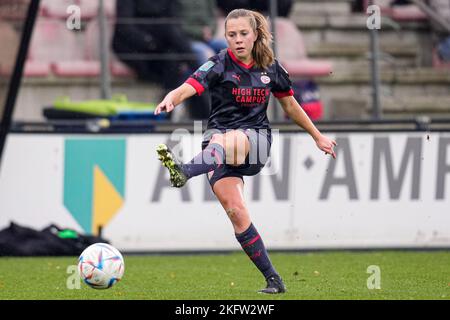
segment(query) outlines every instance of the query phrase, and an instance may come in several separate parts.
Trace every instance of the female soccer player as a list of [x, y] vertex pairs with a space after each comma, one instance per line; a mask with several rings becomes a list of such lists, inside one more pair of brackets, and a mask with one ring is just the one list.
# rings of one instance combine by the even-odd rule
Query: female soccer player
[[203, 151], [186, 164], [180, 163], [165, 144], [160, 144], [157, 148], [158, 156], [164, 166], [168, 168], [172, 185], [181, 188], [190, 178], [206, 173], [213, 191], [223, 207], [232, 223], [236, 237], [243, 249], [266, 279], [267, 287], [259, 291], [263, 293], [284, 293], [286, 289], [280, 276], [273, 267], [261, 238], [252, 222], [243, 197], [243, 177], [257, 174], [264, 166], [269, 155], [272, 139], [269, 121], [266, 114], [270, 92], [278, 99], [286, 114], [311, 135], [319, 149], [335, 158], [334, 146], [336, 142], [321, 134], [294, 98], [288, 74], [275, 58], [271, 47], [272, 37], [269, 31], [268, 23], [264, 16], [257, 12], [241, 9], [230, 11], [225, 21], [225, 32], [228, 48], [213, 57], [203, 65], [180, 86], [167, 94], [163, 100], [156, 108], [155, 113], [170, 112], [183, 101], [196, 94], [200, 95], [206, 88], [210, 91], [212, 106], [207, 128], [202, 146]]

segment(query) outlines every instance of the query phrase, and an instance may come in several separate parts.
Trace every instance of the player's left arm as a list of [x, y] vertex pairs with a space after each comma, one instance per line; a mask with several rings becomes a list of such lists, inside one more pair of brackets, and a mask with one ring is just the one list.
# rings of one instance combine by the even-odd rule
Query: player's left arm
[[315, 141], [318, 148], [323, 151], [327, 154], [331, 154], [334, 159], [337, 158], [333, 147], [337, 145], [335, 141], [322, 134], [317, 128], [294, 97], [292, 96], [286, 96], [278, 99], [278, 100], [287, 115], [299, 126], [309, 133]]

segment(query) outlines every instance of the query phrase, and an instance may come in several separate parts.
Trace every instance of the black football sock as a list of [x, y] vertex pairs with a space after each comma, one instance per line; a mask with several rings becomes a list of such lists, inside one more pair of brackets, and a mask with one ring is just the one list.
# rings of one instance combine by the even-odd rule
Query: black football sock
[[219, 144], [215, 143], [211, 143], [200, 153], [195, 157], [188, 163], [181, 166], [184, 173], [188, 179], [192, 177], [207, 173], [214, 170], [225, 162], [225, 151], [223, 147]]
[[272, 276], [278, 276], [269, 258], [263, 242], [260, 236], [255, 227], [251, 224], [247, 230], [242, 233], [236, 235], [236, 239], [238, 240], [246, 254], [247, 254], [266, 279]]

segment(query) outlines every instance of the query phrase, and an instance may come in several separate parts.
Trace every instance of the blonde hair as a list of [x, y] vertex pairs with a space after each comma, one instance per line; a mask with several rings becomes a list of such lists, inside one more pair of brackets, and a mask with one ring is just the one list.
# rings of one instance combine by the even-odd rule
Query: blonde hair
[[228, 15], [225, 20], [225, 29], [228, 20], [243, 17], [249, 18], [250, 25], [253, 30], [257, 36], [252, 52], [253, 59], [255, 60], [255, 65], [260, 68], [267, 69], [274, 61], [275, 57], [271, 46], [273, 39], [272, 34], [270, 33], [268, 21], [263, 15], [258, 12], [250, 10], [244, 9], [236, 9], [231, 11]]

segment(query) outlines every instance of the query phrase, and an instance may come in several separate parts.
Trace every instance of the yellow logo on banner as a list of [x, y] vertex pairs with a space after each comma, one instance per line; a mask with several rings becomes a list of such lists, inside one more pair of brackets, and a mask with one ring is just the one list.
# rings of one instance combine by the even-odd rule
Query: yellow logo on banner
[[99, 167], [95, 164], [94, 171], [93, 205], [93, 221], [92, 232], [95, 233], [98, 229], [98, 227], [107, 225], [108, 223], [123, 205], [123, 198], [108, 178]]

